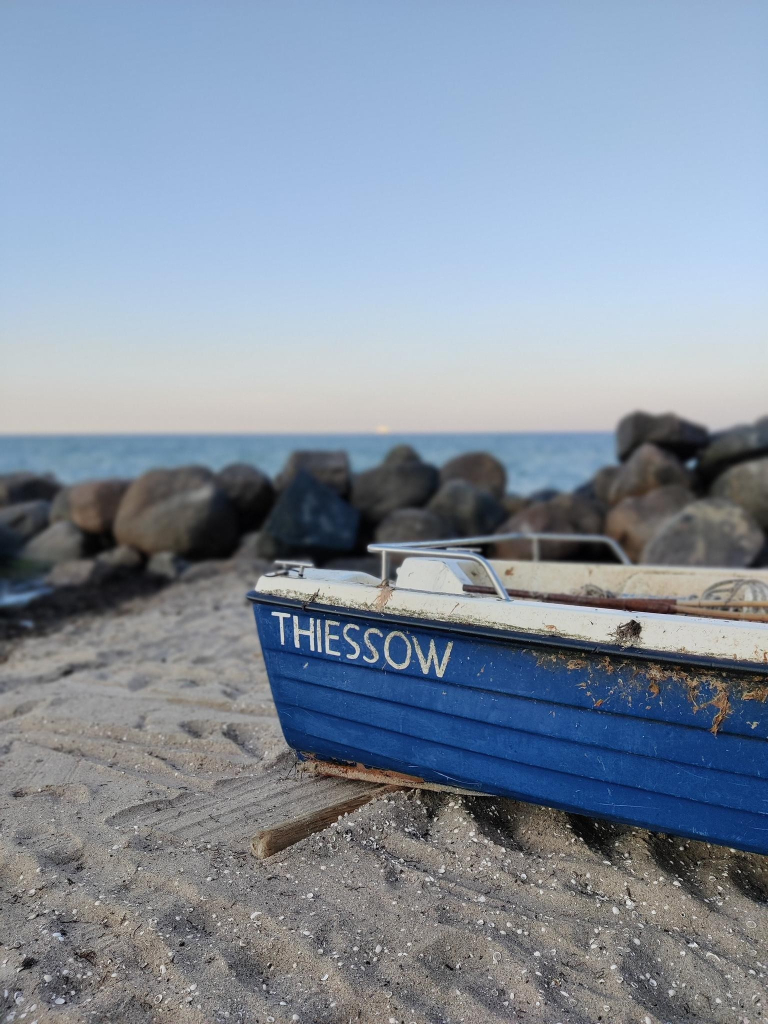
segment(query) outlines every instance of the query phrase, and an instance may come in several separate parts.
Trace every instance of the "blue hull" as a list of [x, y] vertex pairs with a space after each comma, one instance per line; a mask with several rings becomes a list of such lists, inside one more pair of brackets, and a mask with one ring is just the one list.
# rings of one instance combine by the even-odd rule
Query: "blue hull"
[[663, 654], [630, 654], [623, 648], [589, 646], [561, 639], [404, 620], [345, 609], [307, 608], [253, 592], [256, 619], [271, 687], [286, 741], [301, 754], [396, 771], [441, 784], [494, 794], [768, 854], [768, 667], [737, 666]]

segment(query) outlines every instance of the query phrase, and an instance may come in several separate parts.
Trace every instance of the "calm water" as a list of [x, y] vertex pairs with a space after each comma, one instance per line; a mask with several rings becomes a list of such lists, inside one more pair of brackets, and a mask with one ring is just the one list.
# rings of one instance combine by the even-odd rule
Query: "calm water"
[[614, 460], [613, 436], [608, 433], [521, 433], [509, 434], [327, 435], [208, 435], [0, 436], [0, 473], [17, 470], [52, 471], [65, 483], [91, 478], [114, 476], [133, 477], [153, 467], [198, 463], [217, 469], [237, 460], [253, 464], [274, 476], [294, 449], [346, 449], [355, 471], [376, 465], [393, 445], [411, 443], [426, 461], [439, 465], [458, 453], [476, 450], [490, 451], [508, 467], [509, 490], [525, 494], [546, 487], [569, 490], [586, 481], [601, 466]]

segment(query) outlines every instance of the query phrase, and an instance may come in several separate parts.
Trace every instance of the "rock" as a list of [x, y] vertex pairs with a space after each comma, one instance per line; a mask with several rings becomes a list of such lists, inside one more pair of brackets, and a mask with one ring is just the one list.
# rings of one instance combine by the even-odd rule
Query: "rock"
[[529, 503], [542, 502], [548, 501], [558, 496], [561, 492], [554, 488], [542, 488], [530, 494], [527, 499]]
[[402, 508], [391, 512], [378, 526], [375, 533], [375, 541], [381, 543], [396, 543], [412, 541], [444, 539], [449, 531], [441, 518], [428, 509], [416, 508]]
[[4, 526], [0, 525], [0, 563], [11, 560], [17, 556], [23, 545], [23, 539], [11, 529]]
[[505, 511], [505, 518], [509, 518], [521, 511], [529, 504], [529, 500], [525, 497], [517, 494], [510, 493], [503, 496], [501, 502]]
[[56, 518], [67, 518], [86, 533], [99, 535], [111, 533], [120, 503], [130, 484], [129, 480], [112, 478], [86, 481], [70, 486], [57, 496]]
[[71, 522], [61, 521], [54, 523], [37, 535], [24, 546], [21, 557], [44, 564], [52, 564], [84, 558], [88, 553], [89, 545], [87, 535]]
[[452, 479], [443, 483], [427, 505], [428, 510], [444, 522], [449, 531], [448, 536], [468, 537], [491, 534], [504, 519], [506, 514], [503, 504], [487, 491], [461, 479]]
[[43, 500], [33, 500], [10, 505], [0, 508], [0, 525], [13, 531], [25, 542], [41, 532], [49, 525], [50, 502]]
[[0, 507], [7, 505], [39, 500], [51, 501], [62, 486], [52, 474], [37, 474], [29, 472], [17, 472], [0, 476]]
[[710, 480], [730, 466], [740, 462], [754, 459], [768, 454], [768, 415], [749, 425], [742, 425], [715, 435], [710, 443], [699, 456], [697, 468], [703, 479]]
[[674, 484], [655, 489], [642, 496], [625, 498], [612, 508], [607, 515], [605, 526], [605, 533], [617, 541], [634, 562], [638, 562], [641, 558], [644, 547], [665, 521], [675, 515], [695, 499], [695, 495], [686, 488]]
[[708, 444], [710, 434], [706, 428], [671, 413], [657, 415], [637, 411], [622, 417], [616, 429], [617, 453], [620, 460], [624, 461], [643, 443], [652, 443], [686, 461], [694, 456]]
[[44, 580], [47, 585], [53, 587], [76, 587], [95, 584], [103, 582], [106, 574], [103, 568], [99, 567], [96, 559], [88, 559], [82, 558], [59, 562], [49, 573]]
[[167, 579], [172, 581], [180, 579], [189, 567], [189, 562], [172, 551], [161, 551], [152, 555], [146, 563], [146, 572], [150, 575]]
[[458, 479], [467, 481], [475, 486], [486, 490], [498, 499], [502, 498], [506, 491], [507, 477], [506, 469], [500, 461], [489, 453], [479, 451], [462, 454], [446, 462], [440, 470], [440, 482], [444, 483], [449, 480]]
[[637, 448], [619, 469], [608, 492], [609, 504], [613, 505], [625, 498], [640, 496], [659, 487], [675, 484], [689, 488], [691, 481], [690, 474], [676, 457], [652, 444], [646, 443]]
[[70, 520], [69, 503], [69, 499], [70, 487], [62, 487], [56, 494], [51, 503], [49, 517], [50, 523], [66, 520]]
[[350, 500], [352, 505], [360, 510], [367, 523], [378, 524], [397, 509], [419, 507], [425, 504], [437, 490], [439, 477], [437, 469], [423, 462], [413, 449], [408, 446], [400, 446], [391, 451], [381, 465], [370, 470], [357, 474], [353, 477]]
[[[602, 507], [589, 499], [576, 494], [559, 494], [547, 501], [533, 503], [507, 520], [498, 528], [497, 533], [530, 533], [591, 534], [599, 533], [602, 528]], [[563, 540], [551, 541], [547, 540], [540, 543], [541, 557], [545, 560], [561, 560], [577, 556], [584, 548], [583, 542]], [[503, 559], [530, 560], [533, 556], [533, 544], [528, 539], [498, 541], [493, 547], [494, 557]]]
[[609, 505], [609, 496], [611, 488], [617, 476], [620, 471], [620, 467], [611, 465], [600, 468], [590, 482], [591, 491], [595, 498], [604, 505]]
[[201, 562], [190, 564], [181, 572], [180, 579], [183, 583], [193, 583], [202, 580], [210, 579], [233, 571], [235, 566], [232, 559], [211, 559]]
[[711, 489], [711, 496], [728, 499], [747, 510], [764, 530], [768, 530], [768, 457], [739, 463], [724, 471], [715, 481]]
[[347, 497], [350, 489], [350, 467], [347, 453], [343, 451], [304, 450], [293, 452], [275, 481], [278, 491], [285, 490], [300, 472], [306, 472], [320, 483], [332, 489], [342, 497]]
[[252, 531], [241, 537], [238, 547], [235, 552], [234, 557], [236, 561], [252, 561], [261, 560], [259, 549], [261, 535], [261, 531]]
[[237, 515], [239, 533], [245, 533], [257, 529], [263, 522], [272, 507], [275, 497], [275, 490], [269, 477], [254, 467], [247, 464], [238, 463], [229, 465], [217, 473], [215, 479], [218, 486], [231, 502]]
[[306, 471], [301, 470], [282, 491], [260, 532], [258, 546], [258, 557], [269, 559], [295, 553], [307, 553], [350, 552], [355, 548], [360, 520], [360, 512], [341, 498], [336, 490], [320, 482]]
[[710, 498], [692, 502], [675, 516], [666, 520], [646, 545], [642, 553], [641, 562], [648, 564], [694, 566], [718, 566], [740, 568], [752, 565], [759, 555], [765, 541], [764, 535], [751, 515], [745, 510], [723, 498]]
[[421, 458], [417, 451], [411, 446], [407, 444], [400, 444], [389, 450], [382, 463], [392, 467], [403, 463], [413, 462], [422, 463]]
[[143, 567], [145, 560], [144, 556], [136, 549], [127, 545], [119, 545], [97, 555], [96, 562], [111, 573], [127, 574], [139, 570]]
[[238, 521], [234, 508], [224, 493], [215, 486], [213, 475], [207, 469], [193, 466], [170, 470], [152, 470], [130, 484], [120, 504], [114, 524], [114, 533], [118, 543], [131, 545], [147, 555], [169, 551], [186, 558], [220, 557], [230, 554], [237, 543]]

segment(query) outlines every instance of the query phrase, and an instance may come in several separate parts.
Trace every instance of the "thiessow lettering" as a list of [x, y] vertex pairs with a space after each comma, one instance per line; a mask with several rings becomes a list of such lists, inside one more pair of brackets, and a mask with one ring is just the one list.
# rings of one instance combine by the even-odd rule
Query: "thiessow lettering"
[[416, 661], [425, 677], [432, 673], [439, 679], [443, 678], [452, 654], [453, 641], [448, 641], [441, 653], [435, 639], [429, 639], [427, 648], [416, 637], [399, 630], [384, 631], [376, 627], [364, 628], [355, 623], [347, 623], [318, 616], [303, 616], [275, 610], [271, 616], [277, 620], [280, 646], [306, 653], [317, 653], [351, 662], [362, 661], [369, 665], [385, 665], [397, 671], [404, 671]]

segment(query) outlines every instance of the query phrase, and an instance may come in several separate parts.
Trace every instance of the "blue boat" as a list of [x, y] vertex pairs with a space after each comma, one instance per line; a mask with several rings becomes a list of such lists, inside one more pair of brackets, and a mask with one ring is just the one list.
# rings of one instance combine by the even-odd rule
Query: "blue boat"
[[[365, 573], [288, 565], [262, 577], [250, 594], [271, 687], [286, 741], [300, 756], [333, 773], [492, 794], [768, 854], [768, 572], [488, 560], [474, 550], [478, 540], [371, 548], [383, 554], [382, 579]], [[405, 557], [393, 583], [390, 562]]]

